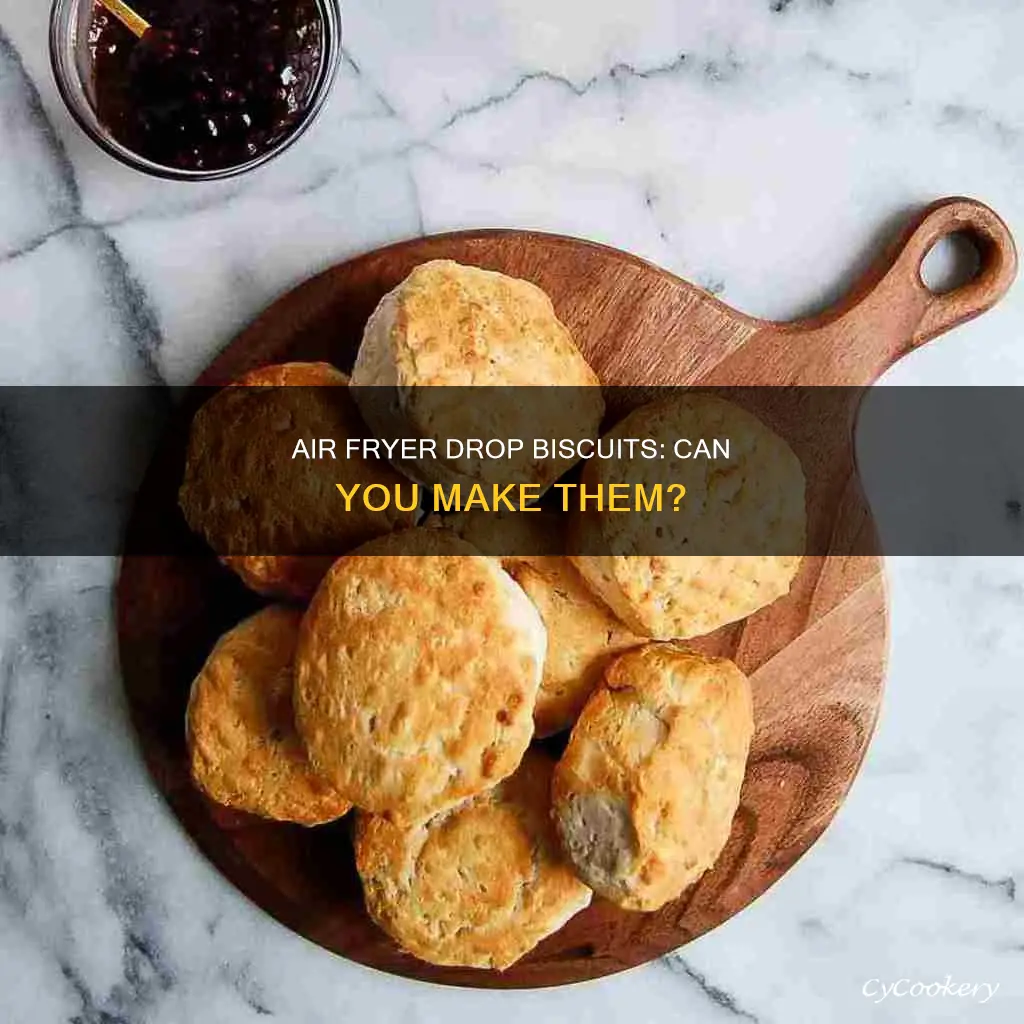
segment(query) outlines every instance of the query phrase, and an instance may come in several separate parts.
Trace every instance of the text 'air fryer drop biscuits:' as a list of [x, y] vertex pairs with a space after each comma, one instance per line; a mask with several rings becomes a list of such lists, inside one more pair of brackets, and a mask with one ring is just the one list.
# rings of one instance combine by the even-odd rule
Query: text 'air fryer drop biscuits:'
[[563, 847], [581, 876], [596, 892], [627, 910], [653, 911], [674, 898], [712, 866], [727, 842], [738, 803], [753, 731], [752, 704], [748, 680], [731, 661], [704, 657], [673, 644], [655, 644], [621, 655], [609, 668], [604, 685], [591, 698], [575, 726], [568, 745], [556, 769], [552, 793], [553, 811]]
[[345, 814], [350, 806], [329, 783], [313, 770], [294, 725], [292, 702], [294, 656], [302, 613], [295, 609], [272, 605], [238, 625], [220, 639], [192, 685], [186, 725], [191, 774], [196, 784], [216, 802], [262, 817], [308, 825], [324, 824]]
[[495, 785], [516, 769], [533, 735], [533, 714], [545, 655], [546, 635], [542, 621], [528, 598], [496, 562], [447, 532], [418, 529], [376, 540], [336, 562], [320, 587], [303, 622], [297, 658], [295, 703], [297, 723], [315, 765], [361, 810], [423, 819]]
[[410, 953], [433, 964], [505, 969], [590, 903], [591, 893], [565, 862], [549, 814], [552, 765], [546, 755], [530, 751], [514, 775], [486, 793], [426, 822], [402, 826], [382, 817], [360, 816], [356, 831], [356, 858], [369, 912], [376, 922]]

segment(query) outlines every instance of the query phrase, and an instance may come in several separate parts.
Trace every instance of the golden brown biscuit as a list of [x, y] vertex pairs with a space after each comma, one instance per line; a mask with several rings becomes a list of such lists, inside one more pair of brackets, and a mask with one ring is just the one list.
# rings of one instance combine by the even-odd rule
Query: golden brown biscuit
[[738, 802], [753, 730], [752, 705], [748, 680], [731, 661], [703, 657], [676, 644], [654, 644], [622, 655], [608, 669], [605, 686], [591, 698], [573, 730], [568, 746], [555, 771], [552, 793], [554, 819], [565, 851], [581, 876], [596, 892], [627, 910], [653, 911], [675, 898], [712, 866], [728, 839]]
[[644, 638], [632, 634], [592, 592], [568, 558], [553, 556], [506, 559], [505, 568], [528, 596], [539, 612], [548, 634], [548, 651], [534, 715], [536, 732], [539, 737], [549, 736], [572, 727], [600, 679], [610, 657], [644, 642]]
[[461, 538], [494, 555], [535, 605], [547, 630], [548, 642], [543, 675], [534, 713], [536, 736], [547, 737], [571, 727], [599, 681], [608, 658], [645, 641], [626, 629], [606, 605], [594, 595], [567, 556], [546, 553], [564, 549], [564, 515], [546, 510], [534, 513], [498, 514], [474, 513], [428, 518], [424, 526], [452, 530]]
[[248, 372], [230, 385], [234, 387], [331, 386], [347, 386], [349, 377], [331, 364], [322, 362], [290, 362], [259, 367]]
[[267, 555], [223, 555], [220, 561], [234, 571], [251, 590], [268, 597], [294, 601], [309, 601], [337, 556]]
[[590, 903], [591, 893], [565, 863], [549, 815], [552, 764], [545, 755], [530, 750], [514, 775], [492, 790], [448, 812], [416, 825], [402, 827], [381, 816], [359, 816], [356, 831], [356, 862], [363, 884], [367, 909], [379, 926], [412, 954], [433, 964], [506, 969]]
[[[334, 483], [392, 486], [403, 481], [386, 462], [344, 458], [346, 438], [369, 436], [347, 389], [348, 377], [326, 363], [292, 363], [259, 368], [213, 396], [203, 405], [192, 423], [184, 480], [179, 493], [179, 503], [191, 528], [200, 534], [250, 588], [262, 594], [298, 600], [309, 599], [336, 556], [382, 533], [412, 525], [416, 514], [391, 509], [373, 514], [357, 501], [347, 513]], [[299, 439], [330, 438], [338, 443], [338, 460], [317, 464], [289, 457]], [[411, 484], [405, 483], [406, 498], [411, 496]]]
[[[558, 320], [549, 297], [533, 283], [442, 259], [421, 265], [383, 299], [368, 322], [352, 375], [355, 397], [367, 421], [381, 437], [419, 437], [439, 440], [438, 459], [400, 465], [404, 472], [426, 484], [482, 481], [489, 483], [536, 483], [546, 488], [572, 465], [565, 460], [535, 458], [530, 440], [516, 456], [494, 461], [466, 455], [447, 458], [445, 438], [594, 438], [605, 410], [599, 381], [576, 346], [567, 328]], [[501, 387], [492, 397], [455, 389], [468, 387]], [[393, 402], [383, 401], [380, 388], [393, 389]]]
[[500, 566], [448, 532], [418, 529], [376, 540], [336, 562], [318, 591], [303, 622], [296, 663], [296, 720], [313, 762], [353, 804], [366, 811], [422, 819], [489, 788], [514, 771], [531, 739], [533, 712], [547, 644], [544, 627], [533, 605]]
[[[806, 532], [805, 482], [799, 460], [786, 442], [750, 413], [732, 403], [710, 395], [686, 394], [634, 410], [608, 436], [650, 438], [664, 446], [665, 460], [593, 461], [586, 465], [581, 481], [585, 486], [645, 483], [674, 479], [684, 483], [688, 491], [677, 513], [655, 518], [644, 513], [612, 514], [593, 510], [573, 514], [570, 542], [574, 562], [593, 591], [635, 632], [660, 639], [694, 638], [746, 617], [788, 593], [801, 564]], [[728, 461], [674, 459], [673, 446], [679, 438], [729, 439], [731, 456]], [[688, 548], [699, 553], [691, 556], [672, 553]], [[669, 553], [629, 555], [629, 551], [656, 551]]]
[[186, 720], [186, 732], [192, 776], [197, 786], [216, 802], [263, 817], [309, 825], [331, 821], [345, 814], [351, 806], [312, 768], [295, 728], [292, 708], [293, 668], [301, 611], [272, 605], [239, 624], [220, 639], [192, 685]]

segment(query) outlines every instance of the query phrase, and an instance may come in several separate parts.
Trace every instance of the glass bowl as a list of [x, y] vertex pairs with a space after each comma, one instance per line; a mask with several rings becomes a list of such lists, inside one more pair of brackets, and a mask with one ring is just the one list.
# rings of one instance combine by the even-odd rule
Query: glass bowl
[[131, 150], [116, 139], [98, 119], [91, 96], [91, 69], [87, 41], [95, 0], [53, 0], [50, 22], [49, 41], [51, 65], [57, 88], [72, 117], [89, 137], [107, 153], [125, 165], [153, 176], [180, 181], [212, 181], [236, 176], [260, 167], [289, 148], [314, 121], [322, 108], [336, 75], [341, 53], [341, 23], [340, 0], [316, 0], [323, 22], [322, 56], [311, 98], [303, 117], [288, 134], [262, 153], [241, 163], [215, 169], [189, 170], [157, 163]]

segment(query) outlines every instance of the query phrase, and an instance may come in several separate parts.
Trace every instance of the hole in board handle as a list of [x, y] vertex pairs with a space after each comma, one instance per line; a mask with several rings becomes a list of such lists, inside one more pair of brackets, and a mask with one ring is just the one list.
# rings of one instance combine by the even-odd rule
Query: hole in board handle
[[982, 255], [979, 241], [971, 231], [957, 231], [938, 239], [925, 255], [920, 268], [921, 281], [935, 295], [943, 295], [962, 287], [978, 277], [982, 266]]

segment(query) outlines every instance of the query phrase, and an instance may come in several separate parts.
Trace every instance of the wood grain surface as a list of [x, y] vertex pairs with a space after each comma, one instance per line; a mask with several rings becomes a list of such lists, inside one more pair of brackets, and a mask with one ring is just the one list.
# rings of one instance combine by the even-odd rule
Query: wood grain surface
[[[753, 319], [635, 256], [578, 240], [520, 231], [474, 231], [404, 242], [334, 267], [281, 298], [215, 360], [198, 383], [222, 384], [259, 365], [293, 359], [326, 359], [349, 369], [365, 322], [380, 298], [420, 262], [441, 256], [530, 279], [545, 289], [605, 384], [850, 385], [848, 407], [795, 424], [798, 455], [819, 463], [808, 498], [809, 530], [851, 555], [808, 558], [791, 595], [745, 621], [697, 642], [694, 646], [733, 657], [752, 678], [757, 732], [732, 837], [715, 867], [677, 901], [653, 914], [627, 914], [599, 900], [507, 973], [431, 967], [404, 954], [370, 922], [364, 911], [345, 822], [314, 830], [264, 822], [218, 808], [203, 800], [188, 780], [182, 723], [189, 685], [217, 636], [260, 604], [198, 546], [195, 557], [123, 559], [118, 594], [120, 649], [125, 688], [148, 763], [161, 790], [197, 844], [242, 892], [290, 927], [332, 951], [384, 971], [446, 984], [492, 987], [537, 987], [570, 983], [620, 971], [674, 950], [740, 911], [784, 874], [821, 834], [847, 794], [872, 736], [881, 699], [888, 643], [885, 587], [871, 520], [856, 479], [852, 439], [860, 392], [909, 350], [993, 306], [1016, 276], [1016, 252], [1007, 228], [991, 210], [971, 200], [950, 198], [922, 210], [846, 301], [814, 319], [782, 324]], [[935, 295], [921, 282], [920, 263], [939, 237], [962, 231], [973, 237], [981, 258], [978, 276], [950, 293]], [[177, 481], [167, 481], [146, 500], [162, 503], [171, 522]]]

